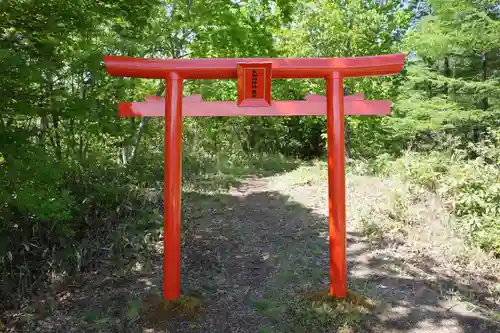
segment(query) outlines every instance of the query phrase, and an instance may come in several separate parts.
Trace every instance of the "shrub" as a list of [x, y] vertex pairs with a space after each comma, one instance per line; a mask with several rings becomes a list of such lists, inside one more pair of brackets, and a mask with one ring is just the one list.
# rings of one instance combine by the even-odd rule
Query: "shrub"
[[[473, 244], [500, 257], [500, 173], [499, 160], [500, 148], [498, 144], [500, 136], [500, 131], [491, 131], [488, 138], [478, 143], [469, 145], [469, 152], [456, 149], [451, 153], [434, 151], [430, 153], [424, 153], [408, 152], [402, 157], [393, 162], [388, 164], [384, 171], [387, 173], [396, 172], [418, 189], [424, 188], [439, 194], [447, 207], [457, 218], [457, 228]], [[470, 156], [470, 151], [474, 151], [477, 157], [473, 159], [466, 159], [466, 156]]]
[[89, 156], [87, 160], [80, 162], [70, 159], [60, 160], [49, 153], [35, 147], [25, 146], [23, 151], [18, 151], [19, 158], [13, 158], [14, 150], [0, 170], [0, 199], [3, 203], [0, 210], [0, 298], [12, 301], [19, 296], [45, 289], [57, 277], [62, 277], [93, 269], [98, 259], [108, 260], [131, 247], [137, 252], [149, 243], [142, 238], [153, 225], [150, 219], [141, 218], [142, 214], [150, 215], [151, 211], [143, 205], [141, 188], [154, 177], [150, 174], [143, 174], [133, 169], [118, 165], [106, 159]]

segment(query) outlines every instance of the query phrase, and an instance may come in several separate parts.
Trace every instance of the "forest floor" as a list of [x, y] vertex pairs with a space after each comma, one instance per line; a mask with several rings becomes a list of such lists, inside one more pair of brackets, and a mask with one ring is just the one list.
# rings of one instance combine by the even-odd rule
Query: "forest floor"
[[[149, 263], [137, 262], [132, 270], [126, 273], [106, 267], [58, 290], [52, 302], [37, 306], [45, 315], [37, 315], [36, 305], [30, 318], [20, 312], [16, 326], [6, 322], [6, 332], [197, 332], [266, 333], [291, 332], [388, 333], [394, 332], [421, 333], [500, 332], [500, 261], [468, 248], [450, 226], [454, 221], [446, 212], [439, 199], [428, 193], [412, 196], [406, 185], [398, 180], [349, 173], [347, 177], [348, 261], [350, 302], [334, 302], [327, 299], [329, 257], [327, 238], [327, 177], [325, 165], [316, 163], [283, 174], [266, 177], [250, 177], [227, 191], [207, 191], [186, 188], [183, 194], [182, 287], [183, 302], [167, 309], [161, 307], [162, 273], [161, 242]], [[8, 317], [13, 322], [16, 315], [11, 313]]]

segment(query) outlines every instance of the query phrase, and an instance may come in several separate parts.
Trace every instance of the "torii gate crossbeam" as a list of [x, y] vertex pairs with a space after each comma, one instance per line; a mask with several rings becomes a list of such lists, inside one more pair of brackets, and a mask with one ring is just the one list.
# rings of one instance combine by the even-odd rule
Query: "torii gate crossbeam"
[[[347, 293], [345, 171], [344, 148], [344, 99], [343, 78], [348, 77], [391, 75], [401, 72], [406, 54], [391, 54], [378, 56], [343, 58], [264, 58], [218, 59], [145, 59], [115, 56], [105, 56], [104, 61], [107, 73], [113, 76], [160, 79], [166, 79], [165, 103], [155, 104], [157, 98], [150, 98], [144, 103], [124, 103], [120, 107], [120, 112], [125, 112], [124, 116], [158, 115], [158, 107], [164, 107], [165, 125], [165, 162], [169, 165], [165, 168], [164, 191], [164, 299], [171, 300], [180, 297], [180, 267], [181, 181], [182, 117], [188, 115], [200, 116], [235, 115], [272, 115], [274, 109], [277, 116], [310, 115], [327, 115], [329, 210], [330, 279], [330, 295], [337, 297], [345, 297]], [[234, 79], [238, 78], [238, 107], [248, 108], [248, 112], [238, 112], [227, 102], [211, 102], [220, 104], [203, 104], [209, 102], [193, 101], [198, 104], [190, 109], [186, 100], [187, 114], [183, 113], [183, 101], [182, 84], [184, 79]], [[326, 82], [326, 98], [304, 101], [271, 101], [271, 78], [324, 78]], [[389, 101], [362, 101], [358, 100], [350, 101], [350, 114], [382, 115], [388, 113]], [[307, 110], [315, 104], [322, 110]], [[358, 107], [366, 111], [352, 111], [357, 103]]]
[[[326, 116], [326, 97], [319, 95], [309, 94], [304, 101], [273, 101], [269, 107], [239, 107], [234, 102], [222, 101], [202, 101], [201, 95], [194, 95], [183, 97], [183, 117], [190, 116]], [[363, 100], [363, 93], [352, 95], [344, 97], [344, 107], [345, 115], [389, 115], [391, 102], [386, 100]], [[165, 108], [165, 99], [159, 96], [146, 96], [146, 102], [123, 102], [119, 104], [119, 116], [125, 117], [148, 116], [146, 117], [164, 116]]]

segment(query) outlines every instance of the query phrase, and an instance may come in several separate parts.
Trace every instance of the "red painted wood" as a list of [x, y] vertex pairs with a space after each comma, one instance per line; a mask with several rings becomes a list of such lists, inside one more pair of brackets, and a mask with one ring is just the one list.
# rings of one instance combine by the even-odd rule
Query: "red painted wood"
[[263, 63], [268, 62], [272, 64], [272, 77], [276, 79], [283, 78], [324, 78], [334, 71], [340, 72], [345, 77], [355, 77], [397, 74], [401, 71], [405, 60], [405, 54], [389, 54], [385, 55], [345, 58], [240, 58], [228, 59], [224, 58], [214, 59], [149, 59], [119, 56], [104, 56], [104, 62], [107, 73], [113, 76], [163, 79], [171, 72], [175, 72], [185, 79], [222, 79], [237, 78], [237, 63]]
[[328, 166], [329, 198], [329, 238], [330, 260], [330, 296], [341, 297], [347, 296], [347, 271], [346, 248], [346, 224], [345, 211], [346, 207], [345, 198], [345, 168], [344, 145], [344, 97], [343, 76], [339, 73], [335, 71], [332, 75], [326, 78], [327, 112], [327, 132]]
[[[322, 95], [307, 93], [305, 100], [308, 101], [326, 101], [326, 97]], [[364, 100], [364, 93], [363, 92], [354, 94], [345, 96], [345, 101], [353, 101]], [[194, 94], [192, 95], [183, 97], [183, 101], [196, 102], [202, 102], [202, 96], [199, 94]], [[164, 101], [164, 98], [160, 96], [148, 95], [145, 98], [146, 101]]]
[[[275, 101], [268, 107], [239, 107], [233, 102], [201, 102], [201, 95], [192, 95], [183, 99], [183, 116], [295, 116], [322, 116], [326, 115], [326, 97], [318, 95], [309, 95], [305, 101]], [[386, 115], [390, 114], [391, 101], [380, 100], [363, 100], [363, 93], [345, 97], [345, 115]], [[164, 104], [164, 99], [152, 96], [146, 96], [146, 102], [119, 103], [119, 115], [123, 117], [146, 116], [163, 116]]]
[[164, 155], [165, 162], [164, 179], [164, 278], [163, 282], [164, 290], [164, 298], [169, 301], [180, 297], [181, 230], [181, 188], [182, 168], [181, 164], [182, 138], [182, 98], [183, 80], [177, 73], [170, 73], [166, 81], [166, 102], [163, 103], [165, 120], [165, 132]]

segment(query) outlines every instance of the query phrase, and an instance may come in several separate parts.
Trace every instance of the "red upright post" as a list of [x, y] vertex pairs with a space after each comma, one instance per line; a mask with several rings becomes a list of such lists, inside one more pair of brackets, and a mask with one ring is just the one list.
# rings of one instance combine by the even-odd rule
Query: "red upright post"
[[180, 274], [181, 252], [181, 186], [182, 170], [181, 166], [182, 156], [182, 94], [183, 80], [176, 72], [170, 72], [166, 80], [165, 123], [164, 163], [165, 167], [164, 174], [164, 282], [164, 300], [172, 300], [180, 297]]
[[338, 72], [334, 72], [326, 77], [327, 115], [328, 164], [329, 200], [329, 236], [330, 258], [330, 295], [337, 297], [345, 297], [347, 293], [346, 240], [346, 229], [345, 176], [344, 143], [344, 102], [343, 75]]

